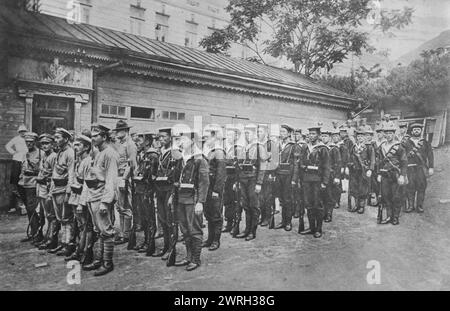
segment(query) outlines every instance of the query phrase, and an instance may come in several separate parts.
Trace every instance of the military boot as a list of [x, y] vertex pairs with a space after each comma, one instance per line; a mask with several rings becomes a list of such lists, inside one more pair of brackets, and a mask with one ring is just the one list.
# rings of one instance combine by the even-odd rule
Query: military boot
[[314, 234], [316, 230], [315, 226], [316, 224], [315, 220], [315, 216], [312, 210], [308, 210], [307, 213], [308, 220], [309, 226], [309, 228], [308, 229], [301, 232], [300, 233], [301, 235], [305, 235]]
[[236, 236], [236, 238], [245, 238], [250, 234], [252, 227], [251, 218], [249, 217], [249, 213], [247, 213], [246, 216], [246, 221], [244, 232], [241, 233]]
[[322, 229], [323, 217], [320, 216], [322, 215], [316, 215], [315, 219], [316, 221], [316, 225], [314, 234], [314, 238], [318, 238], [322, 237]]
[[220, 241], [222, 229], [222, 227], [219, 223], [214, 225], [214, 232], [213, 241], [208, 249], [209, 251], [213, 251], [217, 250], [220, 246]]
[[108, 238], [103, 240], [104, 248], [103, 259], [103, 263], [99, 269], [94, 273], [94, 276], [101, 276], [105, 275], [110, 272], [113, 271], [114, 267], [113, 262], [114, 242], [113, 238]]
[[226, 224], [223, 229], [222, 232], [225, 233], [231, 232], [231, 231], [233, 227], [233, 222], [232, 220], [228, 220], [227, 219]]
[[208, 220], [208, 236], [207, 240], [203, 241], [202, 246], [203, 247], [210, 247], [213, 241], [214, 237], [214, 225], [211, 220]]
[[186, 267], [186, 271], [191, 271], [196, 269], [200, 266], [201, 262], [200, 257], [201, 259], [201, 255], [202, 245], [201, 240], [194, 238], [193, 237], [191, 242], [192, 250], [192, 260]]
[[85, 265], [81, 266], [84, 271], [90, 271], [99, 269], [102, 265], [103, 263], [104, 243], [103, 238], [99, 237], [98, 241], [97, 241], [95, 250], [94, 255], [94, 260], [92, 263]]
[[238, 236], [240, 232], [240, 219], [236, 218], [233, 223], [233, 225], [232, 229], [230, 233], [233, 238], [237, 238], [237, 234]]

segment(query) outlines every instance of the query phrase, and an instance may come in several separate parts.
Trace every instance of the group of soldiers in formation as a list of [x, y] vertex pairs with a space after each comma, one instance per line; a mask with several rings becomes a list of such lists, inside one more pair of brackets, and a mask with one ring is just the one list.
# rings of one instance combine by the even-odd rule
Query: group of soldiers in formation
[[[403, 130], [399, 138], [397, 126], [391, 121], [379, 125], [374, 132], [370, 126], [359, 127], [352, 136], [346, 127], [323, 128], [319, 126], [303, 131], [287, 125], [279, 125], [277, 135], [271, 135], [268, 125], [249, 125], [242, 127], [209, 127], [201, 133], [188, 130], [176, 134], [173, 128], [160, 128], [157, 133], [137, 133], [130, 136], [130, 127], [121, 119], [112, 130], [101, 124], [94, 124], [91, 129], [78, 134], [58, 127], [52, 135], [27, 133], [25, 137], [28, 150], [20, 178], [20, 193], [27, 209], [29, 221], [26, 239], [40, 249], [64, 257], [66, 261], [75, 260], [81, 261], [83, 270], [94, 270], [97, 277], [113, 270], [113, 252], [115, 245], [126, 244], [128, 249], [166, 260], [168, 266], [183, 266], [189, 271], [199, 268], [202, 247], [214, 251], [220, 247], [221, 233], [228, 232], [232, 237], [249, 241], [255, 239], [258, 226], [291, 231], [293, 218], [299, 218], [298, 234], [321, 238], [323, 222], [331, 222], [334, 209], [340, 207], [343, 180], [348, 179], [348, 211], [363, 214], [368, 203], [379, 207], [377, 223], [398, 225], [401, 207], [405, 206], [405, 212], [423, 212], [423, 204], [428, 175], [433, 175], [433, 153], [429, 143], [422, 138], [423, 125], [411, 124], [409, 136]], [[181, 241], [186, 245], [185, 259], [176, 260], [176, 243]], [[281, 208], [281, 222], [275, 225], [277, 199]], [[203, 216], [207, 221], [207, 238], [203, 241]], [[163, 237], [162, 249], [157, 248], [154, 241]], [[114, 228], [115, 209], [120, 219]], [[245, 211], [245, 227], [242, 231], [241, 220]], [[43, 229], [46, 222], [47, 228], [45, 235]], [[309, 223], [305, 226], [304, 215]]]

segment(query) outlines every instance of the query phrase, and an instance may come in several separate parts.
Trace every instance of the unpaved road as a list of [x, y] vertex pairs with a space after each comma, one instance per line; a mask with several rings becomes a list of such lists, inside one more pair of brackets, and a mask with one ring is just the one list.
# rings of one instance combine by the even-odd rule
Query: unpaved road
[[[364, 215], [348, 213], [344, 207], [335, 211], [333, 224], [324, 224], [324, 235], [322, 239], [301, 236], [296, 233], [297, 221], [294, 222], [294, 230], [288, 233], [283, 230], [258, 229], [257, 239], [250, 242], [231, 238], [228, 234], [224, 235], [221, 248], [215, 252], [203, 251], [202, 256], [202, 267], [192, 272], [176, 267], [167, 268], [161, 258], [151, 258], [125, 250], [125, 246], [116, 247], [114, 272], [100, 278], [94, 278], [91, 272], [81, 272], [81, 285], [69, 285], [66, 280], [68, 270], [63, 259], [18, 242], [25, 235], [26, 217], [0, 215], [0, 290], [259, 290], [450, 290], [450, 203], [440, 204], [439, 199], [450, 199], [450, 148], [438, 150], [436, 157], [436, 173], [429, 182], [424, 214], [402, 214], [399, 226], [388, 225], [384, 226], [376, 225], [376, 208], [369, 208]], [[366, 278], [368, 273], [367, 262], [377, 260], [380, 264], [381, 285], [368, 285]], [[46, 262], [47, 267], [35, 268], [35, 264]], [[181, 242], [178, 247], [180, 253], [185, 252]]]

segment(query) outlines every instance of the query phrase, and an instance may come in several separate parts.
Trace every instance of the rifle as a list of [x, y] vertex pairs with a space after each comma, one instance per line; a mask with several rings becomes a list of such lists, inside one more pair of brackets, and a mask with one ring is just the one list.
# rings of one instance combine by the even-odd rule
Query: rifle
[[381, 181], [380, 183], [379, 190], [379, 194], [377, 200], [378, 200], [377, 204], [378, 208], [377, 217], [377, 224], [381, 224], [381, 223], [383, 219], [383, 207], [384, 209], [382, 202], [382, 190]]
[[[178, 241], [178, 222], [176, 218], [177, 212], [176, 214], [177, 200], [177, 189], [178, 188], [174, 187], [174, 192], [172, 195], [172, 203], [168, 207], [170, 212], [171, 220], [170, 228], [171, 234], [171, 239], [168, 252], [168, 258], [166, 264], [167, 267], [174, 266], [176, 259], [176, 245]], [[170, 155], [170, 170], [174, 170], [174, 165], [175, 161], [173, 157], [173, 146], [172, 148]], [[171, 147], [174, 144], [172, 140]]]
[[[137, 237], [136, 238], [137, 220], [137, 208], [135, 200], [136, 195], [134, 185], [133, 179], [134, 177], [134, 170], [131, 166], [131, 164], [129, 161], [130, 173], [130, 181], [128, 185], [131, 189], [132, 210], [132, 214], [133, 218], [132, 227], [127, 247], [127, 250], [132, 250], [136, 247], [136, 243]], [[128, 189], [126, 189], [126, 192], [128, 196]]]

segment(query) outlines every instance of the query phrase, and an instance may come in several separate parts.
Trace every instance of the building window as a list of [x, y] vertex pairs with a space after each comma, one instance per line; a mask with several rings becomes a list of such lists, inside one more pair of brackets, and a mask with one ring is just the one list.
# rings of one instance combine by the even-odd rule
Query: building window
[[165, 14], [165, 6], [163, 6], [162, 11], [163, 12], [156, 12], [156, 17], [155, 36], [156, 40], [164, 42], [166, 42], [168, 38], [169, 30], [169, 18], [170, 16]]
[[197, 36], [198, 30], [197, 32], [198, 25], [194, 20], [194, 16], [192, 13], [191, 20], [186, 20], [186, 25], [185, 42], [185, 46], [187, 47], [196, 48], [198, 43], [197, 40]]
[[145, 11], [146, 9], [142, 7], [140, 1], [138, 1], [137, 4], [131, 4], [130, 7], [130, 32], [133, 34], [138, 35], [142, 35], [142, 33], [145, 21]]
[[176, 112], [172, 111], [162, 111], [161, 116], [162, 119], [167, 120], [172, 120], [176, 121], [185, 120], [185, 113]]
[[153, 108], [149, 108], [139, 107], [132, 106], [131, 109], [130, 117], [133, 119], [133, 118], [138, 119], [143, 119], [154, 120], [155, 118], [155, 111]]
[[155, 36], [156, 40], [164, 42], [166, 42], [168, 35], [169, 28], [170, 27], [166, 26], [160, 24], [157, 24], [155, 30]]
[[106, 104], [102, 104], [101, 111], [102, 115], [112, 117], [126, 118], [126, 109], [124, 106], [110, 105]]
[[142, 31], [144, 23], [144, 21], [143, 20], [132, 17], [130, 17], [130, 33], [134, 34], [135, 35], [142, 35]]
[[78, 1], [73, 1], [72, 3], [72, 7], [70, 10], [68, 17], [70, 19], [74, 22], [79, 23], [86, 23], [86, 24], [90, 23], [90, 14], [92, 7], [91, 0], [80, 0]]

